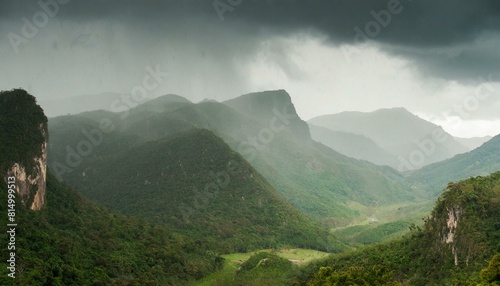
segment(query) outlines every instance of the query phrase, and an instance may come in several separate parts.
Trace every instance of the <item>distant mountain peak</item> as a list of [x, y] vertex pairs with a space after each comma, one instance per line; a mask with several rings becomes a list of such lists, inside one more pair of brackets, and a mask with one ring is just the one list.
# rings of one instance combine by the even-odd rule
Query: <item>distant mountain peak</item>
[[212, 102], [217, 103], [218, 101], [214, 99], [204, 98], [204, 99], [198, 102], [199, 103]]
[[149, 102], [159, 101], [164, 102], [176, 102], [187, 103], [191, 103], [191, 101], [181, 96], [174, 94], [167, 94], [151, 99]]
[[401, 107], [393, 107], [391, 108], [381, 108], [377, 110], [373, 111], [376, 112], [385, 112], [394, 113], [409, 114], [415, 116], [417, 116], [406, 109], [407, 108]]
[[246, 101], [250, 100], [255, 102], [264, 101], [267, 103], [271, 102], [275, 103], [273, 105], [277, 103], [292, 103], [291, 98], [287, 91], [283, 89], [273, 90], [257, 92], [245, 94], [233, 99], [226, 101], [227, 102], [238, 100], [246, 100]]
[[332, 117], [339, 116], [347, 118], [360, 118], [374, 116], [397, 116], [403, 118], [421, 118], [402, 107], [394, 107], [392, 108], [383, 108], [377, 109], [373, 111], [344, 111], [332, 114], [322, 115], [313, 118], [308, 121], [312, 121], [311, 122], [319, 118], [328, 117]]
[[280, 89], [281, 90], [275, 90], [258, 92], [245, 94], [235, 98], [223, 102], [224, 104], [234, 108], [242, 111], [246, 111], [246, 113], [257, 114], [260, 116], [266, 114], [270, 115], [275, 108], [280, 110], [285, 107], [289, 109], [289, 113], [297, 114], [292, 102], [290, 95], [284, 90]]
[[173, 94], [167, 94], [152, 99], [141, 104], [133, 108], [132, 110], [136, 110], [143, 111], [147, 110], [149, 112], [160, 112], [171, 111], [179, 108], [183, 106], [192, 104], [192, 102], [185, 98], [181, 96]]
[[276, 118], [284, 120], [291, 131], [300, 138], [307, 140], [311, 140], [309, 129], [306, 122], [301, 119], [297, 113], [290, 95], [285, 90], [282, 89], [245, 94], [230, 100], [225, 101], [222, 103], [238, 111], [254, 118], [265, 124], [268, 124]]

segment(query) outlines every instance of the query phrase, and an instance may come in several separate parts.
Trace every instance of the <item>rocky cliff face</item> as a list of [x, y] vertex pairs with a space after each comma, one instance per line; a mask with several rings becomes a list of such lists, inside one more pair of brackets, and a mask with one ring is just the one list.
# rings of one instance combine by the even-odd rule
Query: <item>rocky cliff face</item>
[[446, 225], [442, 228], [443, 233], [441, 235], [441, 242], [451, 245], [451, 252], [454, 258], [454, 263], [457, 267], [458, 263], [458, 258], [456, 246], [456, 241], [454, 240], [460, 217], [462, 210], [461, 206], [455, 206], [447, 209], [448, 216], [446, 221]]
[[41, 210], [45, 204], [46, 181], [47, 171], [47, 148], [48, 136], [47, 119], [34, 97], [23, 90], [18, 89], [10, 91], [0, 92], [0, 128], [1, 132], [0, 137], [1, 144], [0, 149], [0, 167], [1, 175], [6, 183], [9, 177], [15, 177], [15, 187], [17, 194], [17, 202], [32, 210]]
[[7, 172], [7, 176], [14, 176], [16, 179], [16, 190], [19, 198], [24, 206], [28, 207], [32, 210], [40, 210], [45, 204], [46, 180], [47, 152], [47, 140], [41, 146], [41, 152], [43, 154], [39, 157], [34, 157], [33, 160], [34, 167], [26, 171], [26, 167], [16, 162]]
[[477, 177], [449, 185], [438, 201], [432, 215], [432, 219], [426, 223], [426, 228], [433, 240], [434, 248], [429, 249], [444, 263], [449, 263], [459, 268], [466, 268], [479, 263], [485, 259], [491, 257], [490, 251], [496, 248], [496, 241], [494, 237], [500, 235], [497, 229], [497, 222], [499, 215], [500, 171], [487, 177]]

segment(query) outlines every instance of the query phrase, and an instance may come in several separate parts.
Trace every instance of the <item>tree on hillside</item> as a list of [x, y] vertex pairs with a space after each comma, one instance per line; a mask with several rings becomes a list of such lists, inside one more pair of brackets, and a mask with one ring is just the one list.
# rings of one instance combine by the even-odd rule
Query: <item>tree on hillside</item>
[[488, 267], [484, 268], [480, 273], [480, 277], [487, 283], [485, 284], [480, 284], [483, 285], [500, 285], [500, 253], [496, 253], [490, 261]]

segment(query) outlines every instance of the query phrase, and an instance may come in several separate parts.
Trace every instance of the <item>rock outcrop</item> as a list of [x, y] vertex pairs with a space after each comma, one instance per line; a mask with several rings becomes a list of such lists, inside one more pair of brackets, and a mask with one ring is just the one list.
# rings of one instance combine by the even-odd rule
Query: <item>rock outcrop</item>
[[23, 205], [30, 208], [32, 210], [40, 210], [45, 204], [46, 180], [47, 152], [47, 142], [41, 145], [42, 151], [42, 156], [33, 158], [34, 167], [28, 170], [23, 166], [18, 163], [16, 163], [8, 170], [7, 175], [16, 177], [16, 191]]
[[442, 236], [442, 240], [444, 243], [451, 244], [451, 251], [454, 257], [454, 263], [457, 267], [458, 263], [458, 258], [456, 246], [454, 239], [458, 225], [458, 224], [462, 210], [460, 206], [453, 206], [455, 207], [447, 208], [448, 213], [448, 217], [446, 223], [446, 228], [445, 228], [448, 232], [443, 234]]
[[41, 107], [36, 102], [36, 98], [21, 89], [14, 89], [16, 90], [0, 92], [0, 128], [1, 132], [0, 137], [1, 144], [0, 149], [0, 171], [5, 182], [7, 182], [9, 177], [15, 177], [15, 187], [17, 194], [17, 202], [32, 210], [39, 210], [43, 208], [45, 204], [46, 183], [47, 171], [47, 154], [48, 136], [47, 119]]

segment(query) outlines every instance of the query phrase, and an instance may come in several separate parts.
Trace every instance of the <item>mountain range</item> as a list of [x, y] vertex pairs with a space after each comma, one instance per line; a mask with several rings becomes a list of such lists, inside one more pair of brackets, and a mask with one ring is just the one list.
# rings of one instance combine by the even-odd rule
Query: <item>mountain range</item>
[[[7, 198], [11, 188], [15, 192], [18, 241], [15, 272], [22, 284], [138, 284], [185, 285], [222, 270], [228, 281], [238, 281], [238, 270], [228, 277], [227, 264], [219, 254], [294, 247], [310, 248], [342, 253], [299, 269], [272, 254], [255, 256], [244, 268], [245, 282], [266, 272], [264, 281], [313, 285], [336, 281], [340, 276], [370, 284], [396, 285], [400, 283], [419, 285], [465, 281], [477, 283], [495, 276], [479, 274], [480, 269], [487, 266], [498, 240], [498, 173], [453, 184], [448, 182], [493, 173], [500, 169], [500, 134], [468, 152], [488, 138], [465, 140], [453, 138], [439, 127], [423, 120], [403, 109], [381, 110], [370, 114], [348, 113], [314, 119], [307, 123], [299, 117], [288, 93], [282, 90], [251, 93], [223, 102], [208, 100], [196, 103], [176, 95], [165, 95], [118, 112], [97, 110], [47, 119], [33, 96], [21, 89], [0, 93], [0, 166], [6, 183], [0, 186], [2, 197]], [[424, 153], [426, 166], [421, 168], [392, 169], [391, 164], [401, 166], [404, 152], [412, 149], [407, 161], [411, 163], [411, 154]], [[1, 284], [10, 285], [8, 261], [3, 263]], [[268, 271], [282, 271], [280, 278], [274, 280]], [[359, 245], [385, 242], [378, 245], [358, 249]], [[3, 230], [1, 238], [7, 240], [9, 233]], [[6, 203], [0, 207], [1, 212], [8, 212]], [[12, 256], [5, 247], [1, 255]], [[380, 132], [381, 125], [391, 127]]]
[[314, 126], [313, 138], [344, 154], [369, 161], [381, 165], [388, 165], [400, 171], [406, 171], [418, 169], [424, 166], [450, 158], [458, 154], [465, 153], [476, 148], [492, 137], [470, 138], [457, 138], [444, 131], [441, 127], [422, 119], [403, 108], [393, 108], [391, 109], [382, 109], [371, 112], [344, 112], [336, 114], [319, 116], [309, 120], [309, 125]]
[[[347, 227], [337, 234], [352, 238], [351, 233], [356, 232], [358, 237], [373, 237], [365, 241], [372, 242], [405, 230], [409, 221], [416, 221], [431, 208], [433, 198], [428, 192], [438, 193], [446, 185], [432, 185], [432, 191], [416, 182], [413, 177], [387, 166], [380, 166], [356, 156], [341, 150], [336, 150], [313, 140], [318, 130], [333, 137], [331, 142], [360, 147], [367, 154], [374, 154], [388, 163], [400, 164], [394, 155], [387, 154], [374, 140], [366, 136], [342, 131], [335, 131], [305, 123], [298, 115], [288, 93], [283, 90], [247, 94], [225, 102], [207, 101], [195, 103], [176, 95], [162, 96], [123, 112], [95, 111], [69, 116], [50, 118], [49, 164], [59, 178], [74, 186], [94, 200], [100, 201], [109, 195], [105, 184], [98, 184], [93, 174], [112, 174], [106, 181], [113, 186], [122, 181], [111, 168], [103, 169], [110, 160], [115, 166], [148, 165], [150, 156], [134, 157], [136, 161], [130, 161], [129, 155], [146, 143], [165, 139], [187, 131], [200, 128], [209, 130], [245, 159], [283, 199], [310, 219], [330, 228]], [[370, 117], [380, 117], [389, 123], [390, 115], [408, 117], [407, 122], [421, 126], [418, 135], [442, 129], [415, 116], [403, 109], [381, 111]], [[102, 142], [91, 145], [92, 149], [87, 156], [76, 156], [79, 143], [89, 141], [91, 131], [102, 133]], [[113, 131], [106, 133], [99, 128], [103, 122], [113, 127]], [[403, 143], [415, 137], [414, 132], [405, 131]], [[404, 206], [404, 215], [395, 215], [394, 211]], [[451, 145], [465, 149], [450, 136]], [[178, 198], [168, 202], [177, 205], [185, 202]], [[172, 210], [166, 210], [160, 217], [171, 216]], [[446, 149], [447, 144], [435, 149], [435, 153]], [[156, 169], [168, 168], [166, 161]], [[113, 206], [109, 197], [106, 202], [108, 207]], [[128, 208], [129, 214], [136, 214], [132, 208]], [[177, 230], [183, 231], [182, 221]], [[361, 117], [360, 113], [348, 116]], [[137, 186], [131, 192], [141, 189]], [[119, 203], [120, 208], [127, 203]], [[399, 129], [404, 129], [399, 122]]]
[[[116, 130], [105, 136], [103, 143], [93, 149], [91, 155], [85, 156], [72, 172], [62, 172], [61, 178], [81, 189], [85, 193], [85, 184], [82, 174], [86, 168], [95, 168], [108, 158], [121, 153], [129, 153], [129, 148], [154, 140], [165, 138], [179, 132], [196, 128], [208, 129], [221, 138], [234, 150], [238, 152], [292, 205], [311, 218], [330, 222], [336, 224], [345, 224], [353, 219], [366, 216], [361, 211], [352, 209], [350, 205], [355, 203], [367, 206], [374, 206], [403, 201], [412, 201], [416, 197], [403, 184], [404, 177], [395, 170], [345, 156], [311, 139], [308, 125], [297, 114], [289, 96], [284, 90], [244, 95], [224, 103], [212, 102], [203, 102], [195, 104], [187, 101], [170, 101], [171, 96], [154, 99], [151, 104], [146, 103], [123, 113], [112, 113], [103, 111], [89, 112], [73, 116], [56, 117], [49, 120], [49, 127], [51, 134], [49, 153], [49, 166], [67, 159], [69, 147], [75, 150], [81, 140], [87, 140], [84, 133], [99, 127], [99, 122], [103, 120], [111, 122]], [[161, 111], [156, 102], [163, 103]]]

